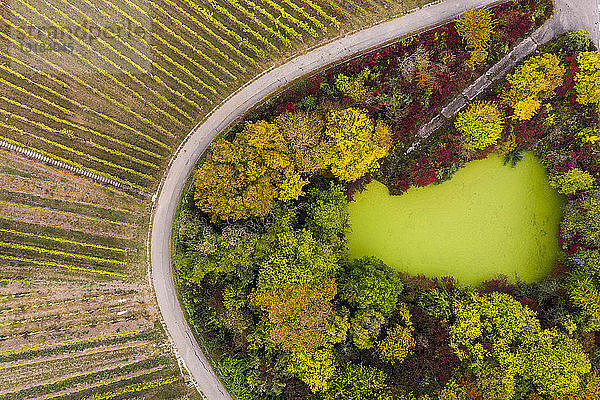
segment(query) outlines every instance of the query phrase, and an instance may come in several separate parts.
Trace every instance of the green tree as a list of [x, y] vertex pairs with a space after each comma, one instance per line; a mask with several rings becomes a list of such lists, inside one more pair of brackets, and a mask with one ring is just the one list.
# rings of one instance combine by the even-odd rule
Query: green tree
[[595, 178], [589, 173], [578, 168], [573, 168], [568, 171], [551, 176], [550, 181], [550, 185], [558, 190], [559, 193], [564, 194], [573, 194], [578, 191], [591, 189], [595, 183]]
[[391, 400], [390, 390], [388, 386], [385, 382], [386, 378], [386, 374], [382, 371], [372, 367], [352, 363], [352, 361], [344, 364], [336, 370], [330, 382], [328, 390], [324, 393], [324, 400]]
[[465, 44], [471, 55], [470, 64], [475, 66], [484, 64], [488, 56], [488, 50], [492, 40], [492, 35], [497, 23], [494, 19], [491, 10], [484, 8], [481, 9], [471, 8], [466, 10], [456, 21], [456, 29]]
[[554, 54], [547, 53], [532, 57], [516, 68], [515, 72], [507, 77], [509, 83], [508, 88], [504, 89], [501, 96], [503, 102], [514, 109], [514, 117], [518, 120], [528, 120], [533, 117], [541, 105], [542, 101], [552, 96], [555, 89], [559, 87], [563, 82], [565, 72], [565, 68], [561, 65], [559, 58]]
[[390, 268], [377, 258], [371, 257], [366, 257], [352, 261], [347, 268], [347, 270], [339, 280], [339, 294], [341, 299], [346, 301], [356, 308], [361, 309], [373, 308], [383, 313], [388, 314], [392, 313], [396, 308], [398, 303], [398, 296], [402, 293], [403, 286], [400, 280], [398, 273]]
[[567, 205], [561, 227], [563, 235], [567, 242], [575, 240], [580, 240], [589, 247], [600, 247], [600, 190], [596, 190], [589, 193], [585, 194], [582, 199], [575, 203]]
[[[254, 253], [259, 236], [243, 224], [231, 224], [224, 227], [221, 234], [217, 234], [209, 227], [194, 219], [183, 223], [179, 225], [178, 235], [186, 245], [185, 251], [179, 251], [174, 258], [174, 265], [184, 279], [190, 283], [200, 285], [206, 277], [212, 283], [237, 279], [243, 282], [249, 282], [252, 278], [255, 260]], [[189, 229], [194, 223], [198, 229]]]
[[584, 376], [590, 372], [591, 368], [590, 361], [578, 342], [572, 338], [555, 330], [546, 330], [535, 336], [522, 345], [519, 356], [522, 363], [522, 374], [532, 382], [540, 393], [550, 395], [559, 395], [566, 394], [576, 391], [582, 383]]
[[576, 83], [575, 88], [577, 92], [577, 101], [582, 104], [598, 104], [600, 101], [600, 53], [593, 51], [595, 52], [580, 52], [577, 58], [579, 67], [579, 72], [576, 74], [575, 79]]
[[328, 145], [327, 162], [335, 176], [345, 181], [354, 181], [362, 177], [371, 170], [378, 168], [377, 161], [387, 155], [391, 146], [391, 130], [387, 125], [381, 122], [374, 123], [365, 112], [356, 108], [349, 108], [345, 109], [329, 111], [325, 133]]
[[305, 351], [293, 353], [290, 357], [288, 367], [288, 371], [299, 377], [309, 388], [313, 393], [326, 391], [330, 380], [335, 372], [337, 365], [333, 351], [330, 349], [319, 349], [311, 352]]
[[474, 150], [480, 150], [497, 143], [501, 136], [504, 125], [504, 119], [498, 107], [493, 102], [476, 102], [467, 109], [459, 114], [456, 120], [455, 125], [458, 131], [468, 139], [469, 147]]
[[347, 201], [344, 189], [341, 185], [331, 182], [328, 188], [324, 190], [314, 189], [309, 191], [309, 199], [307, 203], [307, 220], [306, 224], [315, 234], [336, 244], [342, 244], [346, 233], [350, 228]]

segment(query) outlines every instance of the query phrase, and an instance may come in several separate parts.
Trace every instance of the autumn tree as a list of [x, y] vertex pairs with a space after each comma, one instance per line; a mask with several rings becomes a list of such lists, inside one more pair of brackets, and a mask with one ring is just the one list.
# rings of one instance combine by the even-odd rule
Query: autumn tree
[[416, 344], [413, 335], [414, 328], [410, 319], [410, 313], [405, 303], [399, 307], [398, 313], [400, 316], [401, 322], [394, 327], [388, 330], [387, 334], [378, 344], [379, 354], [382, 359], [392, 364], [403, 361], [413, 350]]
[[350, 330], [354, 344], [360, 349], [368, 349], [374, 347], [377, 339], [387, 321], [385, 317], [380, 313], [371, 309], [359, 311], [351, 320]]
[[309, 230], [278, 232], [261, 245], [267, 250], [259, 265], [257, 286], [250, 298], [250, 303], [264, 312], [271, 340], [283, 350], [296, 352], [315, 349], [327, 343], [329, 338], [328, 333], [334, 323], [334, 311], [332, 301], [336, 294], [337, 290], [334, 278], [337, 258], [332, 249], [325, 243], [317, 241]]
[[519, 350], [518, 359], [522, 363], [521, 372], [526, 379], [530, 380], [541, 394], [554, 395], [568, 394], [578, 389], [582, 383], [584, 376], [590, 372], [591, 366], [589, 359], [577, 341], [563, 333], [553, 330], [545, 330], [531, 338], [527, 338]]
[[295, 111], [291, 112], [286, 112], [276, 117], [274, 123], [278, 126], [292, 162], [299, 173], [309, 175], [326, 168], [325, 161], [324, 122], [321, 116], [317, 113], [301, 111]]
[[360, 73], [353, 77], [343, 74], [337, 74], [335, 82], [335, 87], [338, 91], [351, 99], [357, 103], [364, 101], [367, 97], [369, 93], [369, 89], [364, 85], [367, 81], [377, 76], [378, 75], [374, 73], [368, 68], [364, 68]]
[[582, 104], [598, 104], [600, 101], [600, 53], [594, 51], [594, 52], [580, 52], [577, 58], [579, 70], [575, 77], [576, 84], [575, 87], [577, 94], [577, 101]]
[[456, 21], [456, 29], [465, 44], [468, 51], [470, 52], [471, 58], [469, 62], [473, 67], [484, 64], [488, 56], [488, 52], [492, 39], [492, 35], [497, 23], [494, 19], [491, 10], [484, 8], [481, 9], [471, 8], [466, 10]]
[[501, 137], [504, 125], [504, 119], [498, 107], [492, 102], [476, 102], [470, 106], [467, 110], [461, 112], [458, 116], [455, 123], [456, 129], [466, 137], [470, 148], [474, 150], [479, 150], [495, 144]]
[[565, 73], [565, 68], [561, 64], [559, 59], [555, 54], [547, 53], [532, 57], [516, 68], [515, 72], [507, 77], [508, 85], [502, 93], [501, 97], [503, 102], [514, 109], [514, 118], [521, 121], [531, 119], [539, 109], [542, 101], [552, 96], [555, 90], [562, 84]]
[[325, 134], [328, 145], [327, 162], [333, 174], [342, 180], [350, 182], [359, 179], [371, 170], [376, 169], [379, 165], [377, 161], [387, 155], [391, 146], [391, 129], [382, 122], [373, 122], [366, 112], [356, 108], [348, 108], [341, 110], [333, 110], [328, 113]]
[[293, 161], [289, 156], [280, 130], [277, 125], [263, 121], [247, 122], [243, 130], [237, 134], [233, 140], [220, 139], [212, 143], [205, 161], [195, 173], [195, 200], [200, 209], [212, 215], [213, 219], [227, 219], [236, 220], [254, 217], [264, 217], [275, 205], [277, 199], [284, 201], [297, 198], [303, 193], [302, 189], [307, 182], [295, 169]]
[[524, 335], [533, 335], [541, 330], [540, 325], [535, 313], [508, 295], [495, 292], [489, 295], [471, 294], [469, 301], [458, 303], [455, 307], [456, 320], [450, 330], [451, 336], [450, 345], [461, 360], [467, 362], [476, 375], [491, 381], [487, 384], [489, 392], [493, 387], [497, 394], [489, 397], [501, 399], [513, 397], [516, 383], [516, 377], [520, 371], [520, 367], [515, 358], [515, 348]]
[[510, 398], [514, 396], [517, 376], [523, 377], [537, 388], [540, 393], [549, 394], [561, 394], [568, 393], [578, 386], [583, 376], [590, 371], [590, 362], [578, 343], [567, 335], [554, 330], [542, 330], [534, 312], [507, 294], [495, 292], [489, 295], [472, 294], [469, 302], [458, 304], [456, 308], [456, 322], [451, 328], [451, 345], [461, 360], [467, 361], [479, 380], [487, 381], [483, 388], [485, 393], [490, 392], [490, 388], [496, 387], [497, 395], [487, 395], [486, 398]]
[[580, 322], [584, 330], [593, 331], [600, 329], [600, 290], [597, 288], [591, 275], [585, 274], [577, 274], [572, 278], [572, 282], [569, 294], [572, 302], [576, 306], [581, 310], [582, 314], [581, 316], [583, 320]]
[[575, 203], [571, 203], [567, 205], [563, 219], [561, 229], [563, 236], [568, 242], [577, 240], [590, 247], [600, 247], [600, 190], [596, 190], [586, 194], [579, 200]]

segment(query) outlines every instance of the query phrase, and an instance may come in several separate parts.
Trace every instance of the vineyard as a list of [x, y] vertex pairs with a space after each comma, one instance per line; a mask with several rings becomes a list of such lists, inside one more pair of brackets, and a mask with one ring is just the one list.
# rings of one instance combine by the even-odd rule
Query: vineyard
[[95, 284], [84, 287], [71, 283], [50, 284], [46, 280], [5, 281], [0, 291], [2, 323], [0, 323], [0, 397], [4, 399], [34, 398], [39, 399], [83, 399], [144, 398], [160, 392], [159, 398], [191, 398], [192, 390], [186, 385], [172, 356], [168, 344], [157, 339], [161, 336], [143, 299], [142, 288], [128, 284]]
[[[126, 185], [134, 190], [151, 193], [158, 183], [162, 169], [181, 140], [213, 107], [257, 73], [295, 53], [347, 31], [415, 7], [420, 1], [391, 3], [368, 0], [260, 0], [150, 0], [141, 3], [128, 0], [41, 0], [10, 0], [0, 14], [0, 139], [41, 153], [55, 160], [79, 167]], [[67, 42], [71, 51], [59, 52], [38, 51], [52, 45], [64, 46]], [[97, 34], [103, 29], [118, 30], [119, 34]]]
[[113, 191], [94, 183], [3, 153], [0, 159], [0, 255], [3, 264], [0, 273], [0, 399], [85, 399], [142, 398], [159, 394], [158, 398], [194, 398], [193, 390], [185, 383], [160, 325], [147, 287], [138, 278], [145, 270], [143, 246], [146, 204], [126, 194]]
[[[182, 375], [158, 319], [157, 309], [145, 276], [147, 267], [145, 244], [150, 199], [175, 149], [192, 128], [225, 98], [262, 71], [323, 42], [422, 5], [428, 1], [346, 0], [11, 0], [0, 5], [0, 142], [22, 148], [19, 155], [0, 149], [0, 399], [60, 399], [87, 400], [157, 398], [185, 400], [199, 396]], [[57, 165], [118, 183], [119, 189], [73, 175]], [[33, 152], [52, 161], [54, 168], [21, 156]]]

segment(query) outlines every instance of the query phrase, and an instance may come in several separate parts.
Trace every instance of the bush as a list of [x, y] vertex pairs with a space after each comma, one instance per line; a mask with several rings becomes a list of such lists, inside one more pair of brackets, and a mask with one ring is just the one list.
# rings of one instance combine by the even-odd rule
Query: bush
[[456, 120], [455, 125], [459, 132], [460, 132], [468, 138], [469, 147], [474, 150], [480, 150], [497, 143], [502, 134], [504, 124], [504, 120], [500, 111], [494, 103], [490, 102], [476, 102], [467, 109], [459, 114]]
[[578, 55], [577, 59], [580, 70], [575, 77], [576, 84], [575, 88], [577, 92], [577, 101], [582, 104], [598, 104], [600, 101], [600, 53], [596, 52], [583, 52]]

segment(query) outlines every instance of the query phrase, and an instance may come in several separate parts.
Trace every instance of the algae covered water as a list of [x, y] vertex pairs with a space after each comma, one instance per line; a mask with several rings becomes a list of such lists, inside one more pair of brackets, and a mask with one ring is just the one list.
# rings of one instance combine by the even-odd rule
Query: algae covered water
[[545, 169], [533, 154], [525, 153], [523, 160], [514, 168], [504, 166], [501, 158], [493, 155], [483, 160], [470, 162], [456, 173], [450, 181], [421, 188], [412, 188], [400, 196], [390, 196], [386, 187], [375, 181], [369, 184], [363, 192], [357, 193], [349, 207], [352, 230], [348, 237], [349, 250], [353, 257], [376, 256], [395, 269], [412, 274], [423, 274], [429, 277], [453, 276], [464, 284], [476, 284], [502, 274], [514, 281], [516, 277], [527, 282], [538, 280], [551, 271], [559, 251], [557, 235], [565, 201], [549, 184]]

